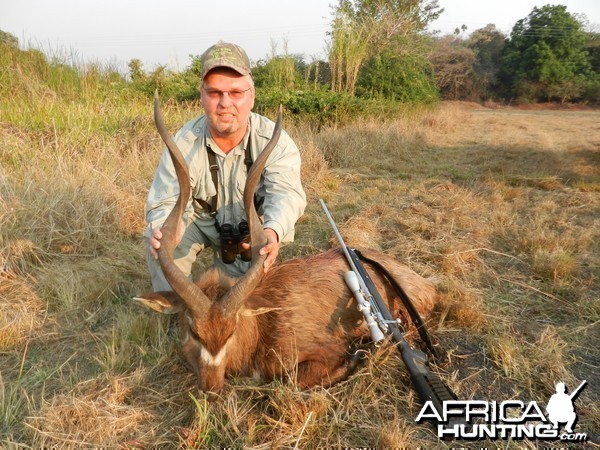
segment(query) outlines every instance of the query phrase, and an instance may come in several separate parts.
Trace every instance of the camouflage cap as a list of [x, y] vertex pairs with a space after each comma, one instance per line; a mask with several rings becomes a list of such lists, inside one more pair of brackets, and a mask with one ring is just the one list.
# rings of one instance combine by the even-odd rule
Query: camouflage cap
[[240, 47], [234, 44], [220, 41], [206, 50], [201, 57], [202, 71], [201, 78], [203, 79], [209, 71], [217, 67], [227, 67], [243, 75], [251, 75], [250, 63], [246, 52]]

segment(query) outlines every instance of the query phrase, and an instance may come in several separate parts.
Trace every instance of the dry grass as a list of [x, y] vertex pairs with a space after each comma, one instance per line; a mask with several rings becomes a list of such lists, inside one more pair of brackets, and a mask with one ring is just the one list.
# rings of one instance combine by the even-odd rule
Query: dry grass
[[[380, 348], [352, 378], [328, 389], [303, 391], [279, 381], [261, 385], [247, 379], [231, 379], [219, 399], [211, 403], [195, 389], [192, 376], [178, 352], [176, 333], [168, 320], [131, 305], [129, 298], [149, 288], [141, 241], [144, 199], [161, 147], [151, 123], [149, 102], [135, 97], [124, 104], [109, 96], [79, 102], [67, 101], [53, 91], [28, 81], [22, 103], [0, 115], [0, 282], [0, 444], [7, 448], [173, 448], [235, 447], [240, 448], [403, 447], [446, 448], [471, 444], [439, 442], [431, 429], [414, 424], [419, 405], [405, 369], [391, 348]], [[315, 132], [300, 125], [289, 130], [303, 151], [303, 177], [309, 197], [309, 208], [297, 227], [297, 241], [281, 250], [285, 259], [312, 253], [332, 246], [331, 230], [316, 200], [325, 198], [349, 244], [381, 249], [437, 281], [441, 299], [429, 324], [436, 340], [447, 354], [439, 369], [461, 398], [547, 400], [558, 380], [571, 387], [584, 378], [590, 384], [577, 401], [578, 428], [597, 441], [599, 433], [600, 289], [598, 284], [600, 212], [600, 114], [596, 111], [528, 111], [446, 103], [437, 109], [379, 122], [356, 119], [356, 123]], [[171, 129], [196, 113], [195, 106], [165, 105]], [[480, 442], [477, 447], [536, 448], [536, 442]], [[38, 119], [51, 110], [49, 121]]]

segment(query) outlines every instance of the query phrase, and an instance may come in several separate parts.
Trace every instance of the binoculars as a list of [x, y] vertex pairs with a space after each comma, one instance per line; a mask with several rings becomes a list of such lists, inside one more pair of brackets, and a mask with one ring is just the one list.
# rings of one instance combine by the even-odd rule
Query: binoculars
[[241, 221], [236, 229], [232, 224], [226, 223], [220, 226], [219, 228], [221, 247], [221, 258], [224, 263], [229, 264], [235, 262], [237, 254], [240, 254], [242, 261], [250, 261], [252, 257], [251, 249], [244, 250], [242, 247], [242, 243], [249, 243], [249, 227], [247, 221]]

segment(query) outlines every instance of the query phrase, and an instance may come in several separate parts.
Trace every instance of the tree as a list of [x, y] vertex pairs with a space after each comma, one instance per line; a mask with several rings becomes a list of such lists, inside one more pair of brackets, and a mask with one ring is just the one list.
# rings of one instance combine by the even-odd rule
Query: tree
[[553, 100], [566, 101], [580, 99], [586, 88], [587, 84], [593, 76], [585, 47], [587, 40], [582, 24], [576, 17], [567, 12], [566, 7], [561, 5], [547, 5], [540, 8], [535, 7], [527, 18], [517, 21], [502, 54], [502, 78], [510, 96], [526, 101]]
[[435, 77], [435, 83], [444, 99], [453, 100], [476, 100], [473, 97], [475, 78], [474, 70], [475, 58], [475, 54], [473, 50], [465, 46], [464, 42], [461, 38], [454, 35], [449, 35], [436, 40], [434, 49], [429, 58], [434, 69]]
[[354, 94], [357, 80], [362, 66], [369, 59], [381, 55], [393, 44], [397, 46], [401, 42], [408, 42], [400, 38], [418, 34], [425, 29], [428, 23], [436, 19], [443, 10], [438, 6], [438, 0], [339, 0], [338, 5], [334, 7], [329, 55], [329, 60], [332, 80], [331, 87], [333, 91]]
[[502, 53], [505, 44], [506, 36], [496, 28], [495, 24], [488, 24], [488, 25], [473, 32], [466, 41], [465, 45], [474, 52], [473, 75], [474, 73], [474, 94], [481, 100], [488, 98], [493, 97], [498, 87]]
[[304, 75], [306, 71], [306, 64], [302, 55], [289, 53], [287, 40], [283, 40], [283, 52], [281, 55], [277, 50], [277, 42], [271, 41], [271, 53], [266, 61], [264, 60], [259, 61], [253, 69], [253, 77], [257, 87], [267, 87], [274, 88], [282, 90], [298, 88], [304, 83]]
[[374, 99], [383, 98], [406, 103], [432, 103], [438, 99], [438, 92], [434, 81], [432, 65], [423, 54], [398, 54], [388, 49], [387, 51], [368, 60], [362, 68], [357, 84], [357, 96]]
[[329, 49], [329, 60], [331, 71], [331, 89], [335, 92], [347, 92], [354, 95], [355, 86], [359, 70], [369, 53], [369, 44], [373, 39], [372, 33], [374, 29], [371, 25], [372, 20], [357, 20], [349, 2], [341, 0], [332, 24], [331, 41]]
[[588, 38], [588, 42], [585, 48], [589, 55], [589, 59], [592, 69], [596, 73], [600, 73], [600, 33], [591, 32], [587, 34]]

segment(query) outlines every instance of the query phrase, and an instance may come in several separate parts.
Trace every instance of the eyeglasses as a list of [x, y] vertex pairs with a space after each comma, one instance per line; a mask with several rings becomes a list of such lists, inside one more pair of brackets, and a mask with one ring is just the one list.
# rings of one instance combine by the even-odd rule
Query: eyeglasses
[[222, 91], [214, 89], [208, 89], [202, 88], [208, 97], [213, 100], [220, 99], [226, 94], [230, 99], [234, 101], [240, 100], [245, 97], [245, 93], [252, 89], [251, 87], [245, 90], [239, 90], [239, 89], [227, 91]]

